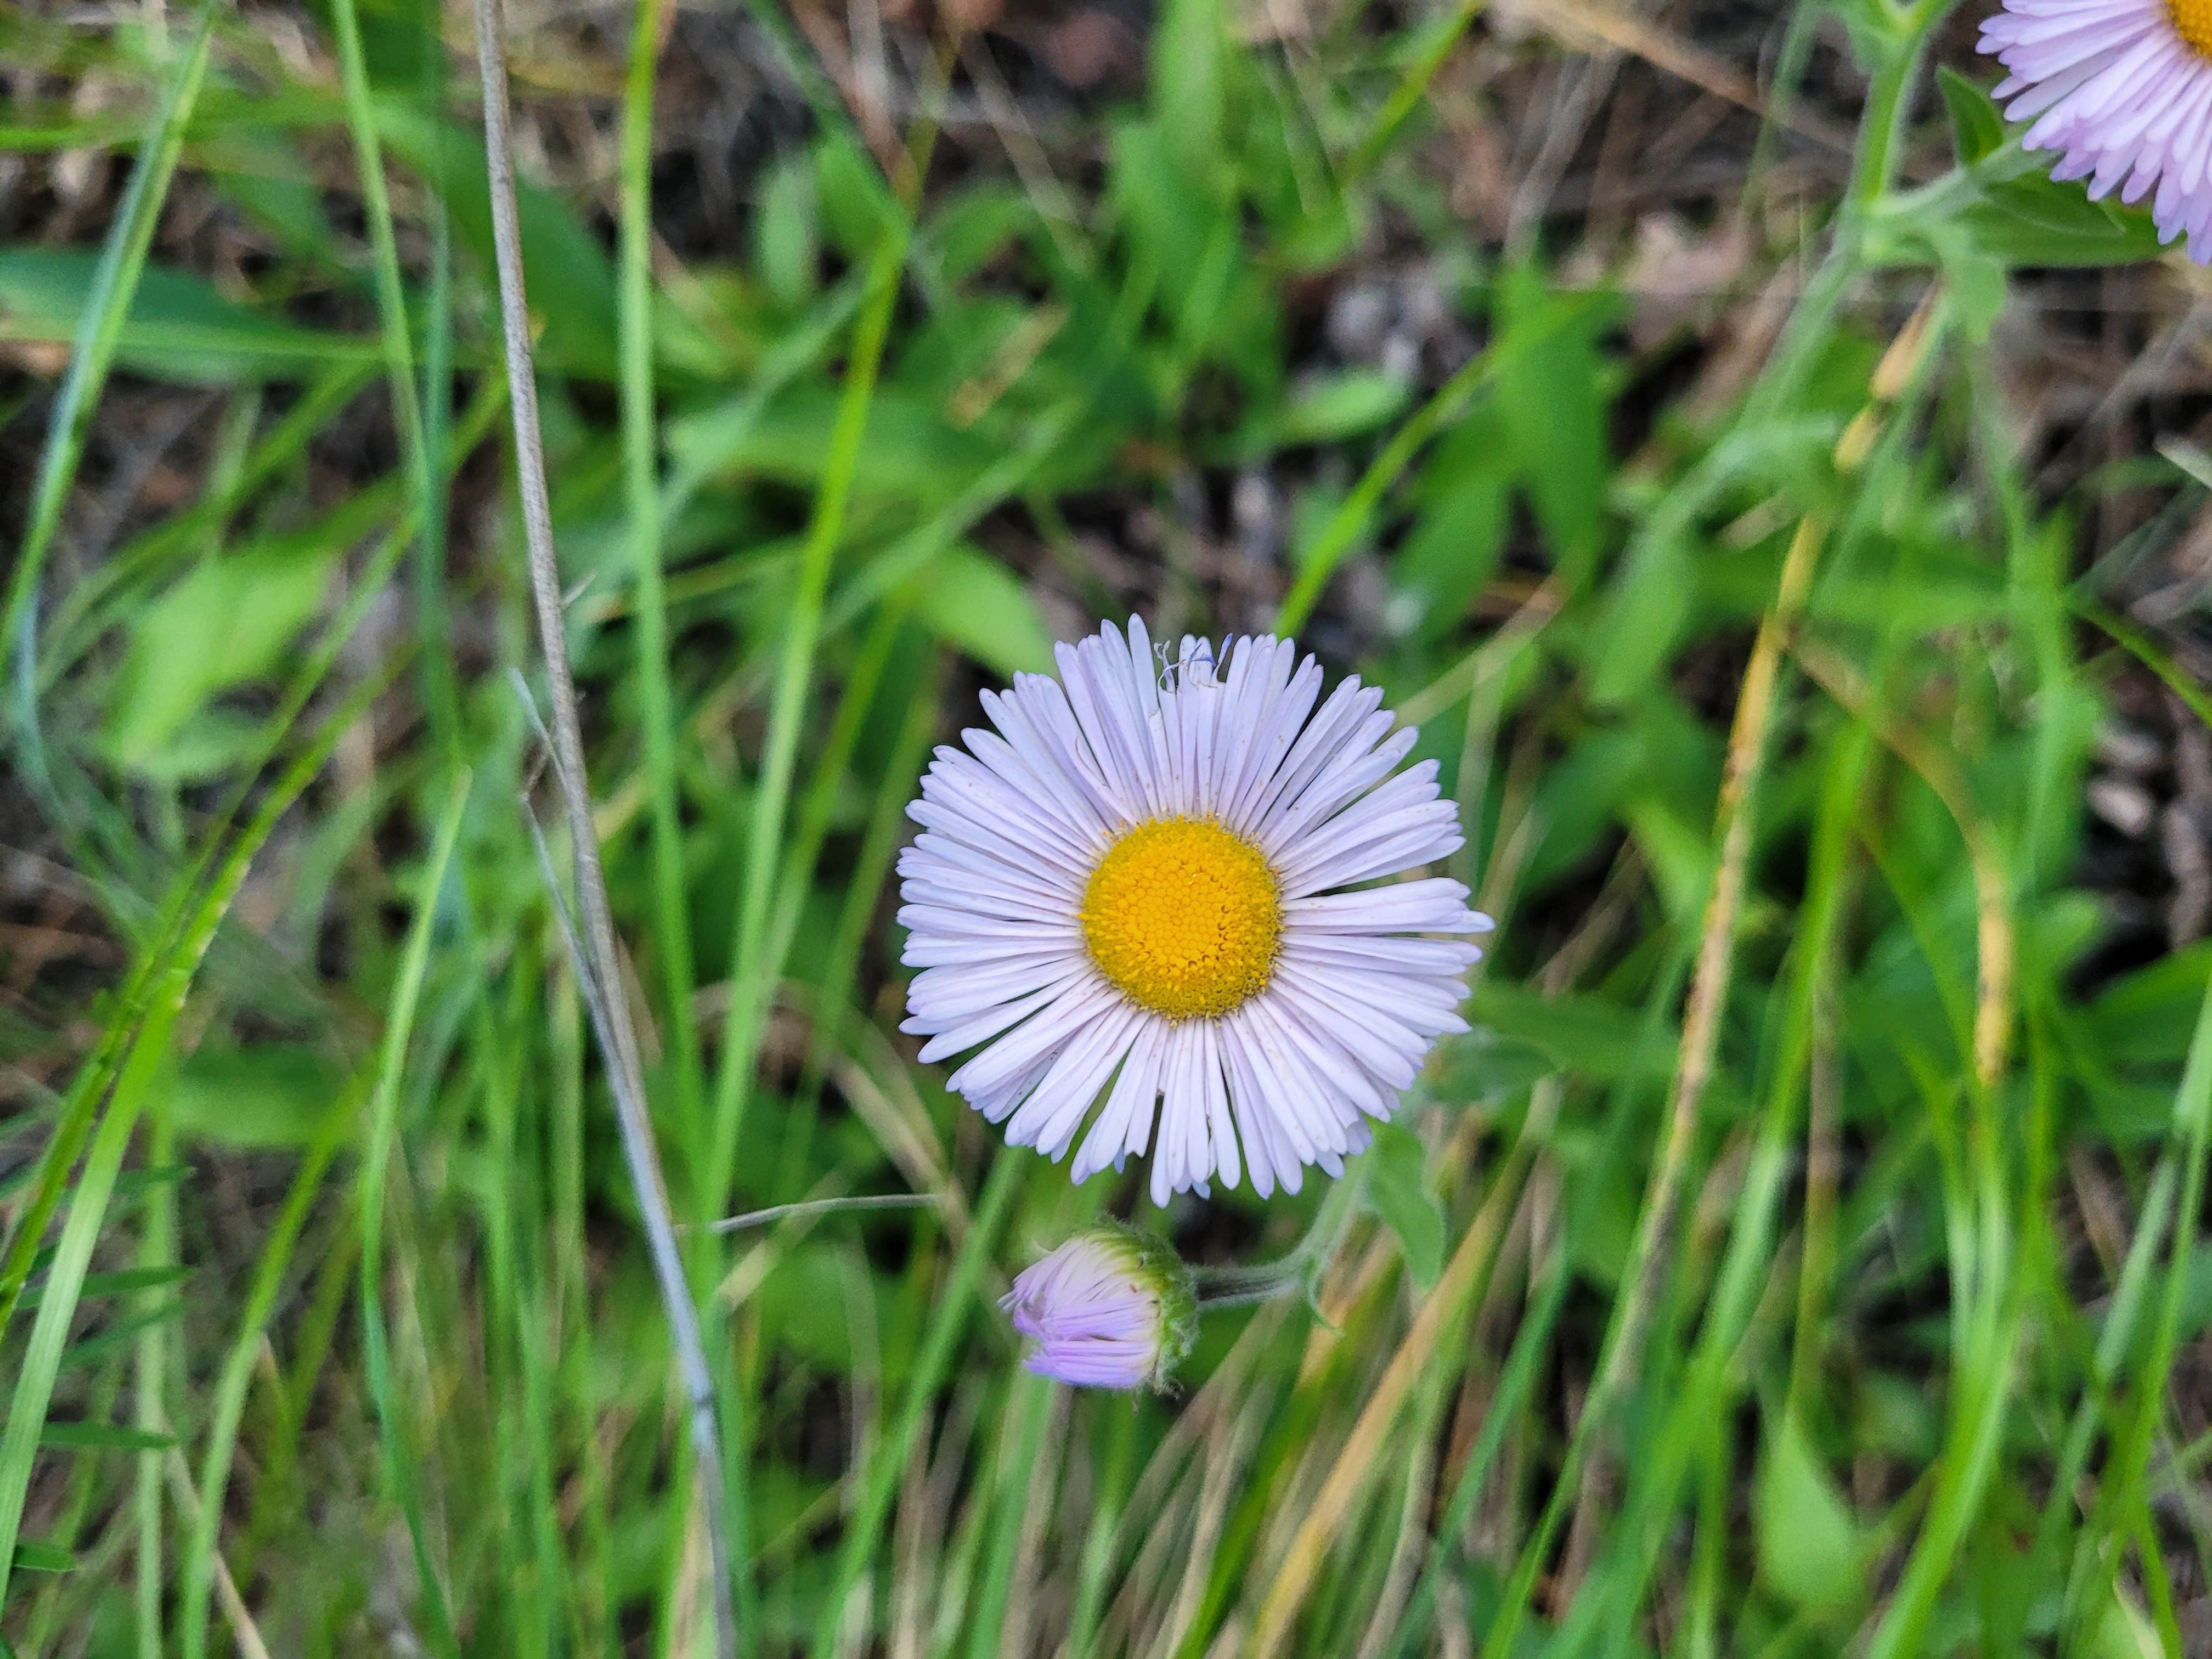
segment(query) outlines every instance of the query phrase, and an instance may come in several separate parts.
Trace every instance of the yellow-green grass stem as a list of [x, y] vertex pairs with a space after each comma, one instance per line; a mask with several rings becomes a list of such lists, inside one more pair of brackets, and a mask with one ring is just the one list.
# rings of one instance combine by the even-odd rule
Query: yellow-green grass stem
[[359, 1184], [360, 1226], [359, 1289], [366, 1366], [386, 1483], [401, 1510], [410, 1542], [430, 1642], [437, 1651], [458, 1659], [459, 1646], [442, 1575], [431, 1557], [413, 1474], [416, 1453], [405, 1441], [404, 1417], [392, 1377], [389, 1337], [384, 1314], [384, 1244], [387, 1173], [397, 1149], [399, 1086], [428, 965], [441, 890], [459, 837], [469, 792], [470, 775], [465, 772], [454, 774], [423, 872], [385, 1024], [365, 1127], [364, 1164]]
[[[142, 1449], [135, 1460], [135, 1636], [141, 1659], [162, 1659], [165, 1589], [165, 1508], [161, 1450]], [[140, 1315], [150, 1321], [137, 1339], [132, 1387], [134, 1425], [148, 1435], [163, 1435], [168, 1418], [171, 1373], [168, 1323], [158, 1317], [169, 1292], [156, 1287], [141, 1297]], [[177, 1212], [173, 1183], [161, 1182], [146, 1195], [138, 1259], [141, 1268], [155, 1273], [174, 1264], [177, 1255]], [[145, 1156], [151, 1167], [162, 1168], [174, 1162], [176, 1148], [174, 1120], [167, 1091], [156, 1088], [148, 1095]]]
[[[450, 761], [458, 760], [460, 743], [459, 700], [447, 635], [442, 569], [430, 568], [427, 561], [443, 555], [443, 493], [426, 435], [410, 324], [376, 118], [360, 34], [356, 0], [330, 0], [340, 72], [341, 93], [366, 215], [386, 381], [407, 477], [415, 499], [423, 562], [416, 586], [426, 700], [432, 722]], [[450, 362], [450, 349], [433, 349], [432, 363]], [[440, 252], [450, 258], [441, 234]], [[432, 395], [446, 395], [442, 385]]]
[[664, 36], [663, 0], [638, 0], [633, 14], [623, 99], [620, 162], [618, 263], [619, 395], [625, 516], [635, 591], [635, 650], [634, 661], [643, 730], [655, 917], [654, 951], [661, 968], [678, 1121], [696, 1126], [704, 1109], [705, 1085], [695, 1001], [696, 974], [678, 794], [678, 721], [671, 679], [656, 391], [653, 286], [651, 275], [653, 130], [657, 58]]
[[363, 1092], [356, 1087], [333, 1105], [302, 1159], [262, 1249], [234, 1338], [215, 1384], [197, 1488], [197, 1507], [179, 1563], [180, 1602], [177, 1630], [185, 1659], [205, 1659], [210, 1595], [215, 1586], [217, 1540], [246, 1395], [284, 1278], [308, 1218], [321, 1194], [323, 1178], [340, 1144], [353, 1131]]
[[783, 640], [771, 702], [767, 741], [754, 793], [732, 983], [733, 1013], [724, 1032], [711, 1134], [702, 1170], [703, 1220], [726, 1212], [766, 998], [763, 974], [783, 830], [802, 726], [805, 720], [833, 556], [842, 532], [896, 294], [911, 223], [903, 214], [882, 228], [869, 268], [866, 294], [855, 330], [815, 507], [800, 553], [799, 578], [783, 626]]

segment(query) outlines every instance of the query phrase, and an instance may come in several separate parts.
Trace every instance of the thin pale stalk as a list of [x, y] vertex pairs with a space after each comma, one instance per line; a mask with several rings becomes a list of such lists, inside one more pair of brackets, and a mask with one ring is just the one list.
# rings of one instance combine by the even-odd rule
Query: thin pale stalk
[[594, 1023], [605, 1047], [629, 1176], [646, 1224], [648, 1243], [688, 1400], [693, 1448], [705, 1502], [718, 1654], [727, 1659], [738, 1650], [731, 1536], [714, 1392], [697, 1313], [678, 1250], [659, 1159], [647, 1107], [639, 1047], [623, 986], [592, 813], [574, 685], [569, 662], [539, 422], [520, 240], [501, 0], [476, 0], [475, 16], [505, 355], [532, 592], [552, 703], [554, 768], [568, 819], [581, 923], [580, 981], [605, 1017]]

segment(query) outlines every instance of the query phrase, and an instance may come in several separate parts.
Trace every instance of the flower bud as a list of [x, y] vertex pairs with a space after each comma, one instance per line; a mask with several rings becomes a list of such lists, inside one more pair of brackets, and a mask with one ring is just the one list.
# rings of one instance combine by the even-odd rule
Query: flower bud
[[1033, 1340], [1024, 1364], [1035, 1373], [1073, 1384], [1127, 1390], [1146, 1386], [1165, 1392], [1171, 1370], [1189, 1352], [1195, 1326], [1195, 1302], [1189, 1273], [1168, 1244], [1154, 1235], [1108, 1222], [1085, 1228], [1018, 1276], [1001, 1304], [1017, 1331]]

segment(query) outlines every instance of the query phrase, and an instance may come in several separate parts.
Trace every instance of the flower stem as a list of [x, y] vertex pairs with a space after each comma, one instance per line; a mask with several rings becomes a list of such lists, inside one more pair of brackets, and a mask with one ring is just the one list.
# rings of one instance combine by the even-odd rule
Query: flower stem
[[1200, 1312], [1255, 1304], [1308, 1286], [1320, 1269], [1334, 1256], [1351, 1218], [1364, 1180], [1357, 1171], [1333, 1183], [1304, 1235], [1291, 1250], [1275, 1261], [1248, 1267], [1193, 1267], [1190, 1270]]

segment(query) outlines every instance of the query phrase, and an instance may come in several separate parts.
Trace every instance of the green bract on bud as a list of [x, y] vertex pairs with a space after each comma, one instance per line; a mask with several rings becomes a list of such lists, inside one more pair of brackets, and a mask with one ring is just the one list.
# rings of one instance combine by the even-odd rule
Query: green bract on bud
[[1173, 1370], [1189, 1352], [1196, 1326], [1196, 1304], [1190, 1274], [1170, 1245], [1155, 1235], [1112, 1222], [1084, 1228], [1018, 1277], [1000, 1304], [1018, 1332], [1033, 1340], [1024, 1363], [1032, 1372], [1073, 1384], [1127, 1390], [1146, 1386], [1165, 1392]]

